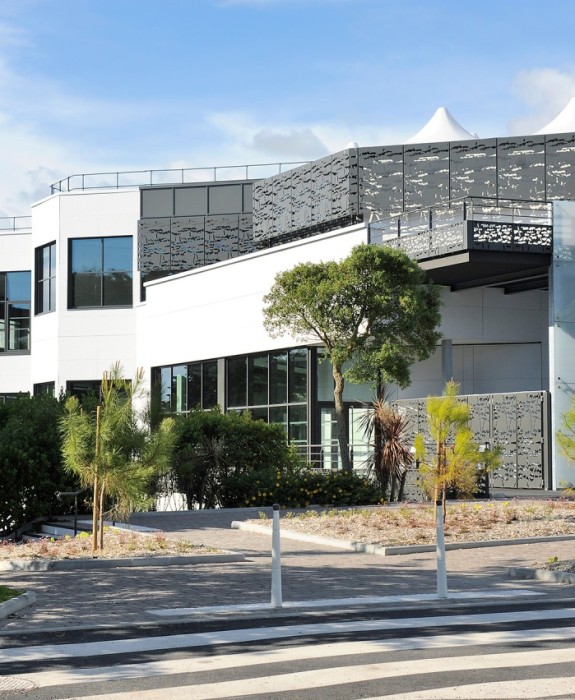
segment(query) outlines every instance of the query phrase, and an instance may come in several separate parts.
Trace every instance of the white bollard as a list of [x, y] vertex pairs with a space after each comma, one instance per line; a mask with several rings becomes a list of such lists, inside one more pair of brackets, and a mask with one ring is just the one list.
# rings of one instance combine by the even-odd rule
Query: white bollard
[[281, 569], [280, 523], [279, 512], [280, 506], [277, 504], [273, 504], [273, 520], [272, 543], [272, 574], [271, 597], [271, 606], [275, 608], [282, 608], [282, 592]]
[[437, 575], [437, 594], [438, 598], [448, 598], [445, 552], [444, 532], [443, 519], [443, 504], [441, 500], [436, 501], [436, 541]]

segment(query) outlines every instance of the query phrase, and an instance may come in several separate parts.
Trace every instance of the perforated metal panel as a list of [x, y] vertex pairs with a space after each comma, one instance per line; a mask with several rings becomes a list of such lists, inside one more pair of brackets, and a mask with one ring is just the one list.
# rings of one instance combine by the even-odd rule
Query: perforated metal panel
[[[491, 486], [524, 489], [542, 489], [549, 486], [548, 473], [548, 450], [547, 446], [549, 431], [548, 392], [520, 392], [506, 394], [460, 395], [459, 400], [468, 404], [470, 409], [470, 426], [477, 442], [491, 447], [500, 446], [502, 450], [502, 462], [500, 467], [489, 475]], [[412, 441], [417, 433], [422, 433], [429, 448], [433, 450], [433, 440], [429, 432], [426, 413], [426, 399], [398, 400], [395, 404], [411, 418], [411, 425], [407, 439]], [[415, 486], [415, 475], [411, 474], [410, 480], [411, 488]]]

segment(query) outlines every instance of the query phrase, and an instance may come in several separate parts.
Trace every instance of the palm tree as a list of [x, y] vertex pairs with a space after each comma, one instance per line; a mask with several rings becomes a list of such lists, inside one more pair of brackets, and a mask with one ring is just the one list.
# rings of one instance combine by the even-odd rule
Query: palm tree
[[363, 427], [373, 449], [369, 461], [369, 467], [375, 472], [375, 476], [380, 486], [383, 498], [387, 498], [388, 492], [390, 501], [403, 500], [403, 493], [407, 472], [413, 461], [413, 456], [407, 438], [411, 422], [408, 418], [389, 404], [386, 398], [385, 389], [379, 388], [377, 394], [371, 403], [363, 421]]

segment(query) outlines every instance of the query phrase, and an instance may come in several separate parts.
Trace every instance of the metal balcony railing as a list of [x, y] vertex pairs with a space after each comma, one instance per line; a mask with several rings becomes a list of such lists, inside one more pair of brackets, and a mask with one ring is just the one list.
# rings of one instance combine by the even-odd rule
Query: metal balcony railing
[[16, 216], [14, 217], [0, 217], [0, 231], [17, 231], [31, 228], [32, 222], [32, 216]]
[[389, 216], [369, 223], [370, 239], [372, 243], [383, 244], [403, 250], [415, 259], [424, 259], [475, 248], [490, 249], [541, 251], [550, 251], [552, 242], [552, 204], [545, 202], [466, 197], [432, 207], [418, 209]]
[[425, 207], [377, 218], [373, 213], [369, 223], [374, 235], [381, 242], [388, 239], [414, 235], [434, 229], [440, 229], [458, 224], [468, 220], [511, 224], [552, 226], [552, 204], [542, 201], [510, 200], [482, 197], [464, 197], [429, 207]]
[[260, 164], [248, 164], [236, 166], [218, 166], [187, 168], [143, 170], [75, 174], [51, 184], [51, 194], [59, 192], [68, 192], [76, 190], [101, 189], [119, 189], [127, 187], [133, 187], [163, 185], [175, 185], [208, 182], [261, 179], [276, 175], [306, 163], [297, 161]]

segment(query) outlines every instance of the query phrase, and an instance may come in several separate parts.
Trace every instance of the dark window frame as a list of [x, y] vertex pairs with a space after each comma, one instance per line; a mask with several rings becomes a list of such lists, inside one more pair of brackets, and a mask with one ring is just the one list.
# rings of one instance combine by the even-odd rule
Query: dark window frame
[[[132, 308], [134, 295], [133, 236], [97, 236], [91, 237], [69, 238], [68, 243], [68, 310], [109, 309]], [[106, 275], [105, 263], [106, 249], [106, 241], [117, 241], [119, 240], [129, 240], [131, 245], [129, 268], [117, 272], [128, 273], [130, 277], [129, 296], [129, 302], [116, 304], [106, 303], [106, 287], [105, 283]], [[78, 305], [76, 297], [76, 288], [74, 274], [74, 259], [73, 251], [75, 242], [100, 241], [100, 261], [95, 263], [95, 270], [92, 274], [99, 278], [99, 303]]]
[[[56, 245], [56, 241], [37, 247], [35, 253], [35, 315], [42, 315], [56, 311], [56, 302], [57, 290], [56, 286], [57, 272]], [[48, 248], [49, 264], [49, 273], [46, 278], [43, 273], [44, 265], [44, 258], [43, 253]], [[46, 305], [46, 299], [44, 293], [44, 286], [48, 282], [48, 299]]]
[[[15, 271], [4, 271], [0, 272], [0, 302], [0, 336], [3, 336], [0, 346], [0, 356], [5, 355], [26, 355], [31, 353], [31, 331], [32, 293], [31, 284], [32, 274], [30, 270], [17, 270]], [[10, 313], [11, 307], [19, 305], [27, 306], [28, 329], [27, 338], [27, 348], [10, 349], [10, 319], [15, 316]], [[27, 298], [10, 298], [8, 294], [8, 281], [7, 276], [16, 274], [28, 274], [28, 293]], [[21, 318], [27, 317], [22, 314]]]

